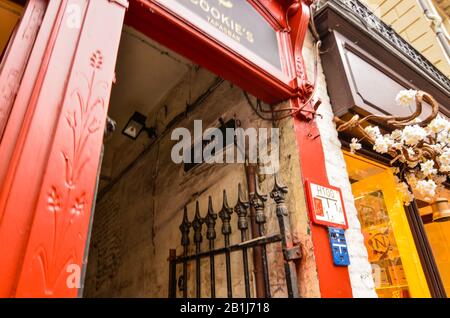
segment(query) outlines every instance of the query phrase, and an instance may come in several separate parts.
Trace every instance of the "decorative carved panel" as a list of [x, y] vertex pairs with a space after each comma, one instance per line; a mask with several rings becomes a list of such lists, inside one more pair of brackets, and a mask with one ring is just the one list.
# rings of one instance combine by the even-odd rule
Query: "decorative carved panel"
[[[0, 193], [0, 209], [3, 213], [0, 225], [0, 252], [5, 255], [0, 272], [0, 295], [22, 297], [74, 297], [80, 294], [81, 273], [87, 261], [87, 243], [104, 130], [125, 8], [118, 3], [107, 0], [64, 0], [49, 2], [48, 15], [44, 20], [42, 29], [50, 31], [46, 37], [44, 58], [35, 61], [33, 53], [28, 65], [32, 67], [39, 66], [38, 79], [31, 84], [31, 95], [14, 149]], [[78, 28], [67, 21], [71, 17], [68, 10], [78, 5], [81, 24]], [[3, 157], [5, 149], [0, 146], [0, 157]], [[25, 32], [25, 39], [30, 32]]]

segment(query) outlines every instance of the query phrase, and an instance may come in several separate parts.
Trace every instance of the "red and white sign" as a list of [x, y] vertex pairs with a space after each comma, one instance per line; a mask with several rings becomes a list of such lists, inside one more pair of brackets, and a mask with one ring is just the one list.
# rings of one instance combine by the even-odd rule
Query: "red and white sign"
[[339, 188], [327, 185], [321, 185], [310, 181], [306, 181], [306, 187], [307, 197], [311, 218], [314, 223], [322, 225], [340, 228], [347, 229], [348, 225], [345, 210], [343, 203], [342, 194]]

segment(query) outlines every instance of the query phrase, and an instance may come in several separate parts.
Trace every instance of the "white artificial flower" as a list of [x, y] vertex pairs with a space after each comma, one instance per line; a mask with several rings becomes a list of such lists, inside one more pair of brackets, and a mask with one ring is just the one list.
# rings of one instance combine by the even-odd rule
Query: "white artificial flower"
[[391, 147], [394, 149], [399, 150], [401, 150], [403, 146], [403, 143], [398, 142], [394, 142], [396, 143], [393, 143]]
[[402, 140], [405, 144], [412, 146], [413, 146], [417, 145], [420, 141], [424, 140], [427, 136], [426, 130], [417, 125], [413, 125], [411, 126], [407, 126], [403, 129]]
[[398, 93], [396, 97], [396, 101], [397, 105], [402, 106], [409, 106], [414, 105], [414, 100], [415, 102], [417, 91], [415, 90], [410, 90], [403, 90]]
[[443, 152], [443, 148], [442, 144], [438, 143], [434, 144], [428, 146], [433, 149], [437, 154], [442, 154]]
[[441, 165], [439, 170], [442, 172], [449, 172], [450, 170], [450, 149], [447, 148], [438, 158], [439, 164]]
[[450, 165], [441, 165], [439, 169], [440, 172], [445, 173], [450, 172]]
[[436, 139], [437, 142], [443, 144], [449, 144], [450, 142], [450, 129], [446, 129], [438, 133]]
[[379, 127], [375, 126], [368, 126], [364, 128], [365, 132], [373, 139], [376, 139], [381, 136], [381, 135]]
[[448, 129], [448, 128], [450, 125], [450, 124], [446, 119], [441, 116], [438, 116], [434, 119], [433, 119], [427, 127], [428, 129], [434, 133], [438, 133], [444, 130]]
[[421, 168], [421, 170], [425, 176], [428, 176], [433, 175], [437, 173], [437, 169], [434, 168], [434, 161], [430, 160], [428, 160], [425, 162], [420, 164]]
[[391, 135], [384, 135], [384, 141], [388, 146], [390, 148], [395, 144], [395, 140], [391, 138]]
[[357, 138], [352, 138], [350, 146], [350, 149], [351, 153], [355, 153], [356, 150], [360, 150], [362, 147], [363, 146], [359, 143]]
[[407, 148], [407, 151], [410, 156], [415, 156], [416, 153], [414, 149], [412, 148]]
[[409, 185], [411, 185], [411, 187], [415, 188], [418, 182], [418, 181], [415, 174], [413, 173], [409, 173], [405, 175], [406, 179], [406, 180]]
[[397, 185], [397, 190], [402, 198], [403, 202], [406, 206], [409, 206], [411, 202], [412, 202], [414, 198], [413, 194], [409, 191], [409, 189], [408, 185], [404, 182], [398, 182]]
[[375, 143], [373, 147], [373, 149], [379, 153], [383, 154], [388, 152], [389, 144], [389, 140], [386, 138], [382, 136], [378, 136], [375, 141]]
[[436, 193], [436, 189], [437, 185], [436, 184], [433, 180], [422, 180], [418, 181], [416, 186], [415, 188], [421, 196], [422, 196], [426, 199], [430, 199], [434, 197]]
[[440, 157], [439, 156], [441, 162], [444, 164], [450, 164], [450, 148], [446, 148], [445, 150]]
[[397, 129], [395, 130], [391, 133], [391, 138], [394, 140], [400, 140], [402, 136], [403, 133], [402, 130]]

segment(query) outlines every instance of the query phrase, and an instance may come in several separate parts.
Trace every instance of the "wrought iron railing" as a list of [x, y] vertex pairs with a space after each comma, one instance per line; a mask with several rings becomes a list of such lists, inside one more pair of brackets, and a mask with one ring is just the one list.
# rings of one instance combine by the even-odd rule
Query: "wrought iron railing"
[[[199, 204], [197, 201], [194, 219], [189, 222], [187, 206], [185, 207], [182, 222], [179, 228], [181, 233], [181, 245], [183, 249], [182, 255], [176, 256], [176, 249], [171, 249], [169, 255], [169, 297], [177, 297], [177, 284], [184, 298], [188, 297], [188, 276], [192, 273], [188, 272], [188, 262], [195, 262], [195, 294], [197, 298], [202, 297], [201, 264], [201, 259], [209, 259], [209, 284], [211, 298], [216, 298], [216, 256], [225, 254], [225, 267], [227, 298], [233, 297], [232, 277], [243, 274], [245, 294], [247, 298], [258, 296], [251, 294], [250, 277], [249, 250], [261, 249], [261, 258], [263, 277], [264, 297], [271, 297], [271, 287], [269, 271], [270, 266], [266, 249], [267, 245], [276, 243], [280, 244], [283, 255], [286, 287], [288, 297], [298, 297], [298, 291], [295, 261], [301, 258], [300, 244], [295, 244], [292, 237], [289, 219], [289, 212], [285, 203], [288, 188], [280, 183], [279, 178], [275, 177], [273, 190], [269, 193], [276, 206], [276, 213], [279, 233], [266, 234], [267, 215], [266, 206], [268, 195], [262, 194], [257, 185], [255, 192], [249, 194], [248, 200], [245, 199], [240, 183], [238, 187], [238, 200], [234, 207], [229, 206], [227, 192], [223, 190], [223, 202], [221, 210], [217, 213], [213, 210], [212, 197], [208, 201], [208, 209], [203, 218], [200, 212]], [[229, 244], [233, 226], [231, 222], [232, 213], [236, 213], [237, 219], [236, 226], [240, 234], [240, 242], [235, 244]], [[231, 253], [241, 254], [242, 262], [239, 268], [232, 268]], [[216, 248], [217, 235], [216, 226], [220, 219], [223, 241], [223, 246]], [[257, 233], [251, 233], [249, 229], [249, 221], [257, 224]], [[209, 243], [207, 250], [201, 250], [204, 233]], [[182, 265], [182, 275], [177, 278], [177, 265]], [[194, 253], [188, 254], [190, 249], [196, 250]], [[193, 239], [193, 246], [191, 242], [191, 235]], [[249, 214], [249, 210], [255, 212]], [[248, 237], [252, 234], [252, 238]]]

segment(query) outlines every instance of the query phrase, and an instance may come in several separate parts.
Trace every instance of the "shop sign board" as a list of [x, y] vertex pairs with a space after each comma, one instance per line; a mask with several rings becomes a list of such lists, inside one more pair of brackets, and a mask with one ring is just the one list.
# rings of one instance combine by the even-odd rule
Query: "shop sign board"
[[348, 229], [348, 225], [345, 210], [343, 203], [342, 194], [339, 188], [327, 185], [323, 185], [309, 181], [306, 181], [306, 186], [307, 198], [311, 219], [313, 223], [326, 226], [344, 229]]
[[200, 30], [207, 36], [219, 42], [230, 49], [235, 53], [256, 64], [273, 75], [279, 78], [284, 78], [281, 62], [281, 54], [278, 33], [260, 13], [248, 1], [238, 0], [155, 0], [161, 5], [183, 20]]

